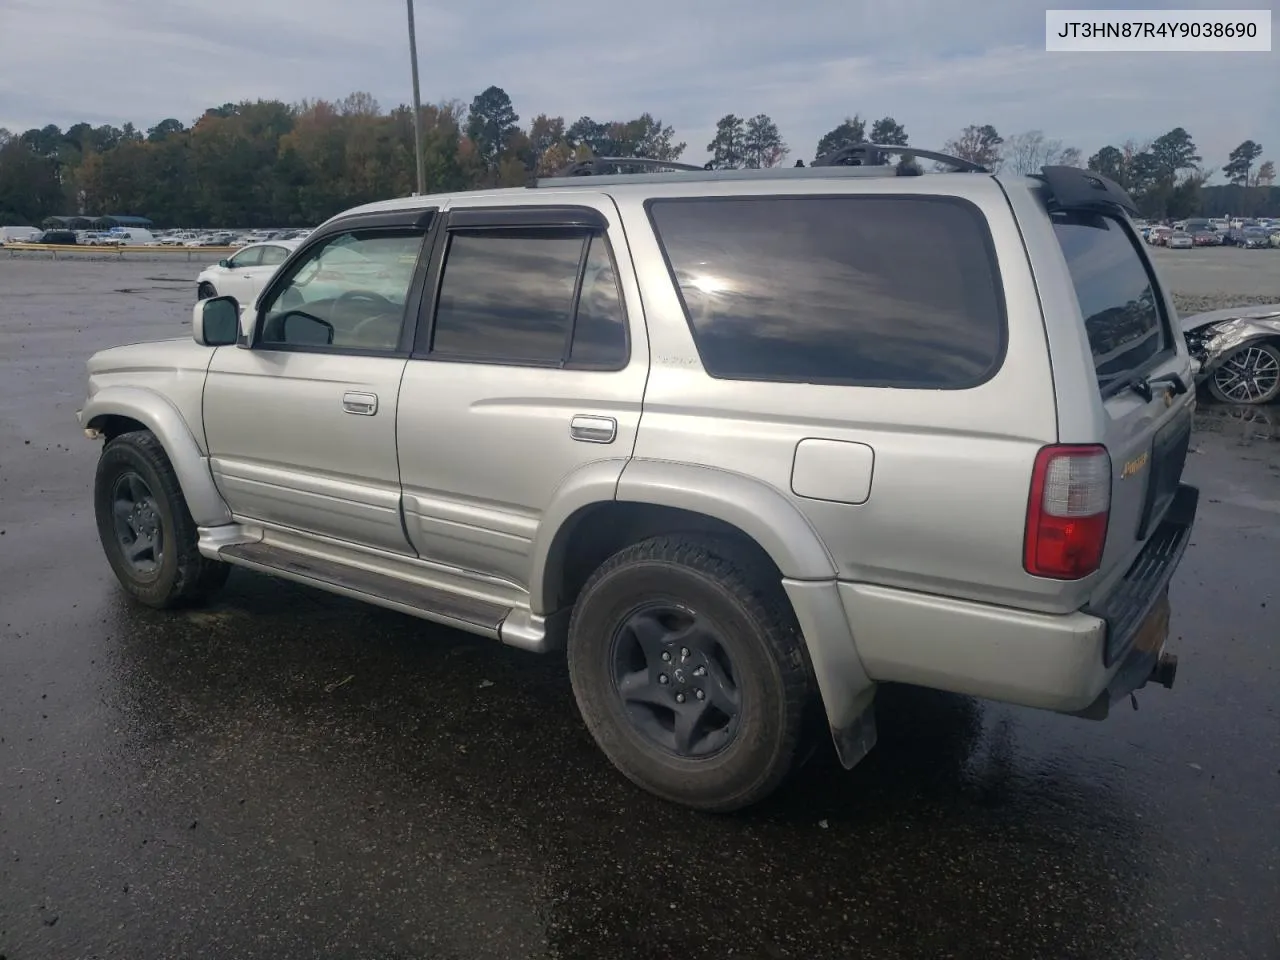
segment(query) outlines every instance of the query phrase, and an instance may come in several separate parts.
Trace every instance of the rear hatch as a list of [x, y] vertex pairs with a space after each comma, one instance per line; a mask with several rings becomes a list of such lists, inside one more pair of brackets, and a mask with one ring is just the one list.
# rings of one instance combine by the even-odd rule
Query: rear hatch
[[[1190, 359], [1182, 344], [1172, 306], [1132, 226], [1120, 212], [1056, 211], [1051, 216], [1054, 234], [1067, 263], [1093, 365], [1103, 410], [1101, 442], [1109, 455], [1111, 467], [1110, 511], [1101, 567], [1088, 597], [1090, 609], [1117, 611], [1117, 594], [1134, 593], [1123, 603], [1145, 609], [1164, 586], [1185, 545], [1184, 531], [1160, 530], [1176, 498], [1189, 447], [1194, 406]], [[1123, 640], [1117, 635], [1109, 648]]]
[[1059, 212], [1052, 214], [1053, 230], [1065, 257], [1077, 298], [1105, 412], [1105, 444], [1112, 462], [1111, 510], [1104, 567], [1126, 562], [1163, 517], [1180, 480], [1188, 448], [1194, 399], [1190, 389], [1190, 363], [1185, 351], [1180, 352], [1172, 316], [1157, 277], [1131, 227], [1120, 216], [1088, 212]]

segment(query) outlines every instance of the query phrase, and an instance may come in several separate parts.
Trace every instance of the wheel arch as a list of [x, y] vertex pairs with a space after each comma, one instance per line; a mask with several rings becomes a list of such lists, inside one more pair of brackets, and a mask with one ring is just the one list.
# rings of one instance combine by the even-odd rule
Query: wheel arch
[[88, 430], [95, 431], [109, 440], [121, 434], [141, 429], [149, 430], [156, 436], [173, 466], [193, 518], [199, 526], [211, 526], [232, 522], [231, 512], [217, 490], [207, 463], [190, 428], [176, 407], [160, 394], [141, 387], [105, 387], [90, 399], [80, 413], [81, 424]]
[[777, 490], [753, 478], [721, 469], [670, 462], [635, 460], [599, 462], [575, 474], [562, 486], [553, 509], [544, 517], [534, 544], [534, 562], [530, 580], [530, 598], [535, 613], [547, 615], [571, 605], [589, 574], [608, 556], [626, 546], [652, 536], [681, 532], [734, 538], [778, 571], [779, 576], [796, 580], [832, 580], [837, 574], [832, 558], [805, 516]]

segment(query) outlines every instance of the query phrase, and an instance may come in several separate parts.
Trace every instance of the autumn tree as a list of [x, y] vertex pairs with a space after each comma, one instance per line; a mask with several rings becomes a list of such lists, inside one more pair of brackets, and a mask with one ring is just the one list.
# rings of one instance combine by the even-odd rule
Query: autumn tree
[[1001, 147], [1005, 142], [992, 125], [968, 125], [959, 136], [947, 142], [944, 152], [980, 165], [992, 170], [999, 169], [1002, 158]]
[[161, 121], [147, 131], [146, 141], [154, 143], [162, 141], [167, 137], [184, 133], [187, 129], [177, 118], [168, 118]]
[[1010, 137], [1004, 145], [1002, 169], [1021, 175], [1037, 174], [1044, 166], [1079, 166], [1080, 150], [1065, 146], [1061, 140], [1046, 138], [1042, 130], [1031, 130]]

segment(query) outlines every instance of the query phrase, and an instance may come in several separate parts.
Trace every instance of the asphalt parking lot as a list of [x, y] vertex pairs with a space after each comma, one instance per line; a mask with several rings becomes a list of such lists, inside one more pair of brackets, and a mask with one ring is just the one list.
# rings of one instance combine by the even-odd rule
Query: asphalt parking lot
[[[1280, 958], [1280, 443], [1270, 413], [1204, 412], [1186, 475], [1203, 489], [1196, 538], [1175, 581], [1171, 648], [1182, 660], [1174, 690], [1149, 690], [1101, 724], [899, 687], [883, 691], [878, 748], [851, 774], [822, 751], [793, 784], [762, 808], [723, 819], [690, 813], [642, 794], [610, 769], [578, 721], [563, 664], [239, 570], [213, 606], [161, 615], [125, 601], [97, 545], [89, 489], [99, 446], [83, 438], [73, 415], [83, 401], [84, 359], [102, 346], [186, 334], [198, 264], [147, 259], [53, 260], [0, 253], [0, 959], [113, 957], [582, 958]], [[1280, 302], [1280, 255], [1215, 249], [1154, 252], [1166, 281], [1197, 310], [1238, 301]]]

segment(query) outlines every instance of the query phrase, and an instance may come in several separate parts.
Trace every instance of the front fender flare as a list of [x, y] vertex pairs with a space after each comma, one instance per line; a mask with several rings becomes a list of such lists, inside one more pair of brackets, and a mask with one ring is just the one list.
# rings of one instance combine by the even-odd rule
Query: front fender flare
[[80, 423], [87, 428], [100, 428], [103, 418], [111, 415], [126, 417], [143, 424], [159, 439], [173, 466], [192, 517], [198, 526], [214, 526], [232, 522], [231, 512], [217, 490], [207, 460], [202, 454], [189, 426], [174, 405], [161, 394], [139, 387], [114, 386], [103, 388], [89, 400], [79, 414]]

